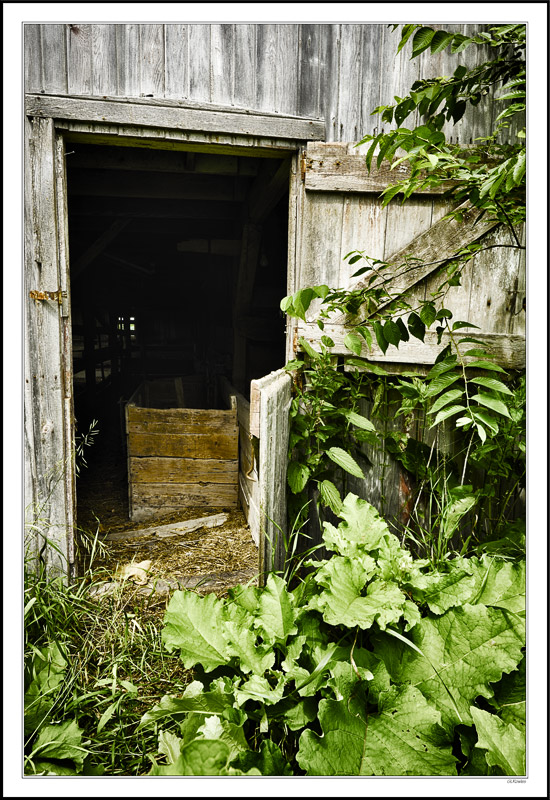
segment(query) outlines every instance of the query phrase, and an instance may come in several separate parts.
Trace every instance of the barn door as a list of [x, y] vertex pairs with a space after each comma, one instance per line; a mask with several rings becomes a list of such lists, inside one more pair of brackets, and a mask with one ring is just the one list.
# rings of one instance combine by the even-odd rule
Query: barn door
[[[451, 205], [438, 193], [423, 192], [412, 195], [404, 205], [395, 200], [383, 209], [379, 195], [384, 188], [406, 174], [406, 164], [399, 165], [392, 171], [387, 166], [367, 172], [363, 150], [345, 143], [309, 143], [301, 159], [301, 178], [295, 204], [295, 259], [288, 293], [308, 286], [326, 284], [331, 288], [359, 286], [363, 277], [350, 277], [360, 264], [349, 265], [344, 256], [355, 249], [394, 265], [392, 290], [406, 294], [409, 301], [428, 299], [442, 281], [435, 272], [462, 247], [482, 237], [487, 248], [470, 261], [464, 270], [460, 286], [453, 287], [445, 297], [445, 306], [452, 310], [455, 319], [466, 320], [478, 326], [475, 335], [491, 349], [495, 360], [507, 369], [520, 369], [525, 367], [525, 274], [524, 251], [508, 247], [494, 248], [498, 244], [510, 244], [510, 232], [499, 229], [485, 217], [478, 221], [478, 213], [465, 209], [463, 222], [443, 219]], [[363, 483], [350, 476], [349, 488], [376, 505], [399, 524], [404, 521], [409, 490], [406, 474], [400, 471], [398, 462], [376, 463], [377, 455], [368, 454], [373, 468], [367, 468]], [[383, 351], [374, 343], [370, 351], [364, 341], [361, 356], [380, 363], [389, 374], [413, 369], [425, 374], [447, 342], [445, 338], [438, 344], [436, 332], [427, 331], [424, 342], [414, 338]], [[344, 318], [335, 314], [320, 329], [316, 322], [320, 299], [310, 306], [305, 322], [289, 318], [287, 328], [287, 358], [296, 358], [301, 337], [316, 347], [324, 334], [334, 341], [333, 353], [350, 355], [343, 342], [347, 332]], [[408, 255], [420, 258], [424, 264], [417, 268], [400, 268]], [[388, 408], [389, 425], [400, 430], [405, 421], [394, 417]]]
[[250, 495], [248, 520], [252, 536], [259, 548], [260, 582], [264, 582], [269, 571], [283, 569], [285, 560], [285, 540], [287, 533], [286, 490], [286, 475], [288, 456], [289, 416], [291, 396], [291, 378], [283, 369], [251, 382], [250, 403], [250, 435], [255, 455]]
[[[396, 264], [393, 274], [392, 289], [413, 299], [429, 298], [440, 282], [435, 272], [462, 247], [483, 237], [489, 247], [468, 263], [460, 285], [451, 289], [444, 304], [452, 309], [455, 317], [478, 325], [477, 337], [486, 340], [498, 361], [507, 368], [522, 368], [525, 363], [525, 316], [522, 312], [525, 289], [524, 251], [492, 246], [510, 242], [510, 234], [473, 210], [464, 209], [462, 222], [443, 218], [452, 206], [442, 196], [443, 188], [415, 193], [403, 204], [396, 200], [383, 209], [379, 195], [384, 188], [406, 174], [408, 167], [403, 163], [393, 170], [387, 166], [367, 172], [364, 154], [350, 143], [309, 143], [303, 155], [296, 225], [296, 259], [291, 292], [306, 286], [324, 284], [334, 287], [359, 286], [364, 277], [350, 278], [359, 265], [350, 266], [343, 257], [352, 250], [360, 250], [371, 256]], [[373, 360], [394, 364], [432, 365], [440, 349], [435, 332], [427, 332], [424, 343], [415, 338], [383, 352], [375, 346], [362, 354]], [[342, 342], [346, 333], [343, 319], [335, 316], [322, 332], [314, 321], [317, 307], [311, 306], [306, 323], [294, 324], [290, 357], [294, 354], [300, 334], [314, 344], [324, 333], [335, 341], [335, 352], [347, 352]], [[409, 255], [427, 262], [416, 269], [400, 267]]]
[[27, 118], [25, 132], [25, 395], [24, 412], [26, 546], [28, 558], [42, 558], [50, 574], [71, 575], [74, 558], [73, 528], [74, 518], [74, 481], [71, 348], [66, 229], [67, 222], [63, 139], [56, 136], [52, 119]]

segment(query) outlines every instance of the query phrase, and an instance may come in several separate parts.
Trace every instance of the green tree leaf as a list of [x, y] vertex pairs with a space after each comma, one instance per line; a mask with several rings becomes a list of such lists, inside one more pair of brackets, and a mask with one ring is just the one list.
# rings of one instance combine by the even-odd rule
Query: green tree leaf
[[408, 328], [412, 336], [419, 339], [419, 340], [424, 341], [425, 335], [425, 325], [417, 314], [414, 312], [409, 315], [408, 320]]
[[385, 340], [391, 344], [397, 347], [401, 339], [401, 332], [400, 328], [393, 320], [390, 319], [386, 321], [383, 327], [383, 332]]
[[472, 396], [471, 400], [474, 400], [481, 404], [498, 413], [509, 418], [510, 418], [510, 414], [506, 405], [500, 400], [490, 395], [483, 393], [479, 393]]
[[329, 506], [336, 515], [340, 512], [342, 505], [340, 494], [336, 486], [330, 481], [325, 479], [319, 484], [319, 488], [322, 501], [325, 505]]
[[487, 762], [490, 766], [499, 766], [506, 775], [526, 775], [525, 751], [526, 747], [525, 735], [514, 726], [503, 721], [496, 716], [471, 705], [470, 712], [478, 734], [478, 742], [475, 747], [487, 750], [486, 756]]
[[292, 460], [288, 465], [287, 474], [287, 481], [291, 491], [295, 494], [300, 493], [305, 487], [310, 476], [311, 472], [308, 466]]
[[469, 380], [470, 383], [473, 383], [492, 390], [497, 391], [504, 394], [511, 395], [513, 394], [507, 386], [503, 383], [494, 378], [488, 377], [474, 377]]
[[319, 705], [319, 721], [322, 731], [322, 737], [307, 729], [300, 738], [297, 760], [308, 776], [319, 775], [326, 776], [339, 775], [354, 776], [456, 775], [456, 767], [450, 744], [441, 740], [437, 727], [439, 715], [413, 687], [394, 687], [382, 696], [379, 712], [366, 716], [363, 704], [323, 699]]
[[464, 390], [460, 389], [453, 389], [438, 397], [430, 410], [432, 414], [436, 413], [442, 408], [446, 405], [450, 403], [455, 401], [464, 395]]
[[358, 478], [364, 478], [363, 472], [351, 455], [341, 448], [337, 447], [331, 447], [326, 453], [329, 458], [340, 467], [350, 474]]
[[458, 373], [447, 373], [434, 378], [436, 379], [431, 380], [425, 395], [427, 397], [433, 397], [440, 393], [458, 380], [462, 376]]
[[431, 51], [432, 55], [440, 52], [444, 50], [450, 44], [454, 37], [454, 33], [448, 33], [444, 31], [436, 31], [431, 41], [430, 46]]
[[344, 345], [352, 352], [359, 356], [361, 355], [362, 345], [362, 341], [360, 337], [355, 333], [351, 332], [346, 335], [344, 339]]
[[433, 423], [429, 426], [432, 428], [440, 423], [446, 419], [459, 413], [465, 410], [466, 407], [461, 405], [452, 405], [441, 410], [436, 416]]
[[375, 431], [375, 427], [372, 422], [362, 415], [355, 412], [351, 410], [346, 410], [341, 413], [347, 418], [349, 422], [358, 427], [364, 430]]
[[411, 59], [417, 56], [422, 52], [429, 47], [433, 38], [434, 38], [435, 32], [432, 28], [427, 27], [423, 27], [416, 31], [413, 40], [413, 49]]

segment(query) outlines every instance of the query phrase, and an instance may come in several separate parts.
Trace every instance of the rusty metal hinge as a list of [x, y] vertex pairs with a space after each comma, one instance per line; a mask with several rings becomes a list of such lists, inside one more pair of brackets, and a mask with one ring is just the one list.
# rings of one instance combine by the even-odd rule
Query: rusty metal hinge
[[306, 171], [306, 151], [302, 151], [300, 163], [300, 166], [301, 178], [303, 182], [305, 181]]
[[52, 300], [56, 300], [60, 305], [63, 303], [63, 299], [67, 297], [67, 293], [61, 290], [51, 291], [45, 291], [31, 290], [29, 293], [30, 298], [36, 301]]

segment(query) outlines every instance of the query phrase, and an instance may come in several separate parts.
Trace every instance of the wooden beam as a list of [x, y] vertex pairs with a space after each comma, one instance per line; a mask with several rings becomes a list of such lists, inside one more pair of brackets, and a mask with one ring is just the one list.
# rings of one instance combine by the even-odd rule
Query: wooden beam
[[248, 209], [248, 216], [251, 222], [258, 224], [262, 224], [276, 206], [283, 196], [288, 193], [290, 176], [290, 159], [283, 160], [276, 172], [270, 176], [267, 181], [261, 169], [250, 190], [247, 201]]
[[128, 224], [129, 219], [119, 218], [114, 221], [75, 262], [72, 268], [71, 273], [72, 280], [79, 277], [86, 267], [96, 259], [109, 243], [113, 241], [118, 235]]
[[116, 125], [203, 131], [214, 133], [301, 140], [320, 140], [325, 138], [325, 124], [322, 120], [266, 114], [262, 112], [251, 113], [232, 109], [214, 110], [212, 106], [192, 107], [182, 104], [159, 101], [150, 102], [144, 98], [135, 98], [91, 97], [81, 98], [61, 96], [27, 94], [25, 104], [25, 113], [30, 116], [68, 120], [76, 120], [92, 123], [108, 123]]
[[[439, 353], [450, 341], [449, 335], [444, 333], [440, 344], [437, 343], [437, 333], [430, 331], [426, 331], [424, 342], [412, 337], [408, 342], [401, 342], [398, 348], [390, 346], [385, 353], [373, 342], [371, 351], [363, 340], [361, 356], [384, 366], [384, 363], [417, 364], [432, 365]], [[471, 336], [483, 342], [485, 347], [489, 349], [495, 362], [506, 369], [524, 369], [526, 356], [525, 351], [525, 337], [520, 335], [488, 333], [484, 333], [475, 329], [459, 331], [459, 338]], [[315, 323], [304, 323], [300, 321], [297, 331], [298, 337], [302, 337], [314, 347], [318, 347], [322, 335], [330, 337], [336, 344], [329, 350], [335, 354], [353, 356], [343, 342], [350, 328], [341, 324], [325, 324], [324, 330], [320, 330]], [[463, 351], [473, 348], [473, 344], [465, 343], [458, 348]], [[475, 359], [467, 356], [464, 360], [468, 363]]]
[[[68, 156], [67, 164], [69, 168], [88, 169], [106, 169], [116, 171], [162, 172], [176, 174], [205, 174], [225, 176], [245, 176], [254, 177], [258, 171], [256, 160], [231, 156], [221, 156], [214, 154], [164, 151], [141, 148], [106, 147], [99, 148], [82, 145]], [[190, 163], [190, 156], [194, 157], [193, 163]]]
[[[402, 162], [394, 167], [386, 162], [379, 168], [373, 163], [370, 173], [366, 165], [365, 155], [357, 152], [349, 152], [350, 145], [346, 143], [315, 143], [308, 146], [304, 162], [305, 174], [305, 189], [311, 191], [369, 193], [380, 193], [390, 185], [409, 177], [411, 171], [408, 162]], [[413, 193], [418, 194], [438, 195], [445, 192], [456, 183], [448, 181], [437, 187], [430, 187]]]
[[246, 178], [190, 174], [186, 176], [166, 173], [158, 173], [122, 172], [114, 180], [112, 170], [97, 169], [92, 175], [86, 170], [70, 169], [69, 174], [69, 197], [82, 196], [118, 197], [133, 198], [244, 202], [248, 182]]

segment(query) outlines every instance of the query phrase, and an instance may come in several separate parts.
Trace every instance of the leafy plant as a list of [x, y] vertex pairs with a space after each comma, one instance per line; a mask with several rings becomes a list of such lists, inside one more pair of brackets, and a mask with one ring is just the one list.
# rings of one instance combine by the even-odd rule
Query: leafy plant
[[323, 538], [332, 558], [309, 563], [310, 573], [292, 592], [281, 578], [271, 573], [264, 588], [236, 586], [227, 601], [186, 591], [175, 593], [166, 612], [163, 640], [168, 651], [178, 651], [185, 667], [194, 669], [196, 679], [181, 696], [167, 695], [142, 717], [141, 726], [149, 729], [177, 723], [179, 731], [170, 735], [161, 727], [151, 775], [425, 775], [524, 774], [525, 739], [521, 706], [514, 703], [514, 714], [508, 713], [508, 698], [521, 694], [524, 635], [524, 562], [513, 564], [489, 557], [450, 560], [438, 571], [425, 559], [413, 559], [372, 506], [349, 493], [341, 506], [339, 527], [325, 522]]

